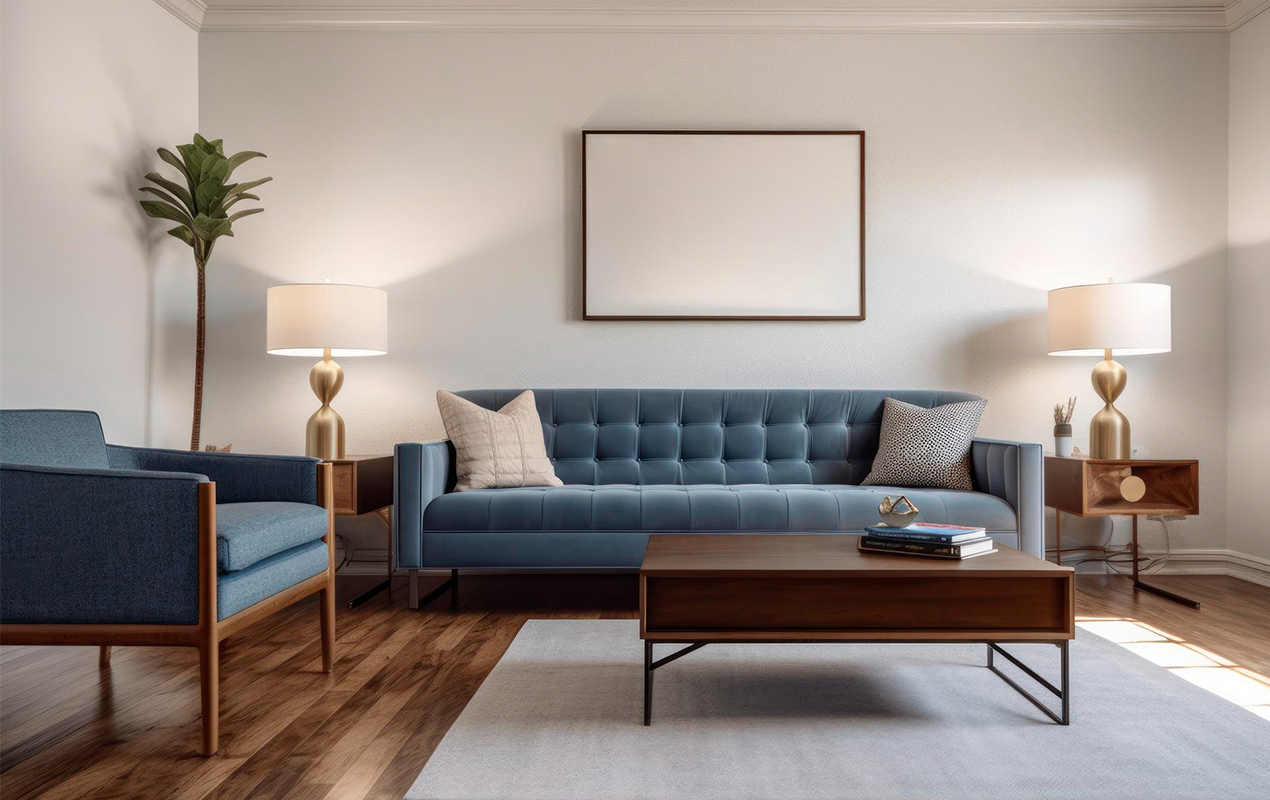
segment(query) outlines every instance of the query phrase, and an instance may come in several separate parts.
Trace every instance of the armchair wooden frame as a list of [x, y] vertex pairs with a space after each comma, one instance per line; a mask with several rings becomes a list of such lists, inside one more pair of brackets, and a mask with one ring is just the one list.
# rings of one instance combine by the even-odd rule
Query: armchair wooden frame
[[225, 638], [314, 593], [320, 593], [320, 620], [323, 673], [331, 673], [335, 652], [335, 593], [333, 480], [331, 464], [318, 464], [317, 484], [318, 504], [327, 510], [328, 529], [323, 541], [327, 544], [328, 564], [326, 571], [267, 598], [222, 620], [217, 615], [216, 483], [210, 482], [199, 484], [199, 622], [195, 625], [95, 624], [0, 624], [0, 645], [100, 646], [99, 665], [108, 666], [113, 645], [140, 646], [193, 647], [199, 649], [202, 710], [202, 755], [211, 756], [219, 748], [219, 676], [220, 644]]

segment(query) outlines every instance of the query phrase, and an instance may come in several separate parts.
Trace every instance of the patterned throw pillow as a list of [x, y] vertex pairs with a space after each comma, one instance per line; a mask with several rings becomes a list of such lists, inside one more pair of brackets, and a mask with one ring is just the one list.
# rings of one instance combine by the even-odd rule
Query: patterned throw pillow
[[972, 486], [969, 455], [970, 447], [986, 404], [985, 400], [952, 403], [928, 409], [889, 398], [885, 398], [878, 450], [870, 472], [861, 485], [887, 485], [911, 487], [926, 487], [971, 490]]
[[456, 450], [457, 491], [476, 489], [530, 486], [562, 486], [547, 455], [541, 423], [532, 390], [523, 392], [496, 413], [441, 389], [437, 394], [438, 405], [447, 434]]

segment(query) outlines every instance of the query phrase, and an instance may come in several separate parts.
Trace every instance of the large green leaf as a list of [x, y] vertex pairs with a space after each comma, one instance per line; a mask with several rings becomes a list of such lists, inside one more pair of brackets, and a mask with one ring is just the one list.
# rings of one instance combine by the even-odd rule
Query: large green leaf
[[211, 240], [223, 235], [232, 235], [231, 222], [226, 218], [213, 218], [201, 212], [193, 221], [193, 229], [196, 235], [205, 240]]
[[167, 179], [157, 173], [148, 173], [145, 177], [149, 180], [165, 189], [176, 197], [180, 199], [190, 213], [195, 214], [198, 210], [191, 194], [186, 188], [175, 182]]
[[214, 152], [220, 155], [224, 156], [223, 145], [223, 139], [216, 139], [208, 142], [208, 144]]
[[139, 191], [150, 193], [160, 198], [175, 207], [181, 208], [181, 203], [173, 196], [159, 188], [149, 186], [139, 187]]
[[214, 213], [214, 206], [223, 203], [223, 184], [220, 178], [210, 177], [199, 183], [195, 196], [199, 211], [210, 214]]
[[232, 224], [234, 222], [243, 217], [263, 212], [264, 208], [253, 208], [249, 209], [246, 209], [228, 216], [228, 222]]
[[139, 203], [150, 217], [167, 219], [192, 226], [193, 222], [187, 214], [171, 203], [158, 200], [144, 200]]
[[193, 144], [187, 144], [185, 145], [178, 145], [177, 149], [185, 163], [185, 168], [191, 180], [196, 184], [202, 178], [202, 169], [203, 163], [207, 156], [203, 151]]
[[257, 157], [266, 158], [265, 154], [254, 151], [243, 151], [233, 155], [228, 158], [228, 174], [232, 174], [236, 168], [247, 161]]
[[273, 179], [270, 177], [265, 177], [260, 179], [234, 184], [232, 189], [227, 189], [225, 196], [225, 201], [227, 202], [234, 197], [242, 194]]
[[165, 148], [158, 148], [158, 153], [161, 159], [167, 163], [177, 168], [186, 179], [188, 183], [191, 179], [191, 176], [184, 162], [173, 153]]
[[193, 135], [193, 144], [205, 153], [214, 152], [214, 148], [206, 139], [196, 132]]
[[200, 184], [204, 181], [210, 178], [217, 178], [223, 183], [228, 174], [228, 160], [213, 153], [206, 156], [202, 164], [200, 176], [199, 180]]
[[195, 238], [191, 230], [183, 224], [167, 231], [167, 234], [179, 239], [191, 247], [195, 247]]
[[260, 197], [254, 194], [245, 192], [235, 194], [226, 202], [224, 202], [221, 210], [226, 211], [241, 200], [252, 200], [259, 201]]

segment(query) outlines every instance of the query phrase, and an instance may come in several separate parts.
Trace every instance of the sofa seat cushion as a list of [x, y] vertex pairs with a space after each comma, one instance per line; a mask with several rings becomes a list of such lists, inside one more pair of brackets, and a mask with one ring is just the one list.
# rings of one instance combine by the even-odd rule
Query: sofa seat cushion
[[921, 511], [919, 519], [928, 522], [983, 526], [990, 532], [1015, 532], [1015, 510], [1000, 498], [980, 492], [936, 489], [917, 490], [878, 486], [792, 484], [788, 485], [570, 485], [558, 488], [534, 487], [483, 490], [444, 494], [432, 500], [424, 510], [424, 532], [499, 531], [640, 531], [644, 532], [813, 531], [858, 531], [879, 521], [878, 506], [885, 494], [905, 494]]
[[268, 557], [323, 538], [327, 534], [328, 517], [326, 508], [310, 504], [283, 502], [252, 502], [246, 503], [218, 504], [216, 509], [217, 555], [218, 568], [223, 572], [242, 570]]
[[330, 557], [326, 542], [315, 541], [303, 544], [265, 558], [245, 569], [219, 575], [217, 586], [218, 621], [224, 619], [327, 570]]

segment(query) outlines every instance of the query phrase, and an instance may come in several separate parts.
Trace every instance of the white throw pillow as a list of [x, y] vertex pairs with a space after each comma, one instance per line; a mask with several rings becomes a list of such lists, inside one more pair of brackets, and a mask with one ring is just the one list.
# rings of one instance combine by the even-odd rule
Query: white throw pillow
[[437, 396], [438, 405], [447, 434], [456, 450], [456, 491], [475, 489], [533, 486], [562, 486], [547, 455], [540, 418], [537, 412], [533, 391], [525, 391], [496, 412], [482, 407], [444, 390], [438, 390]]
[[886, 397], [879, 437], [879, 447], [868, 476], [863, 480], [862, 485], [886, 485], [908, 487], [926, 487], [969, 490], [973, 488], [969, 457], [970, 447], [986, 404], [985, 400], [957, 402], [928, 409]]

